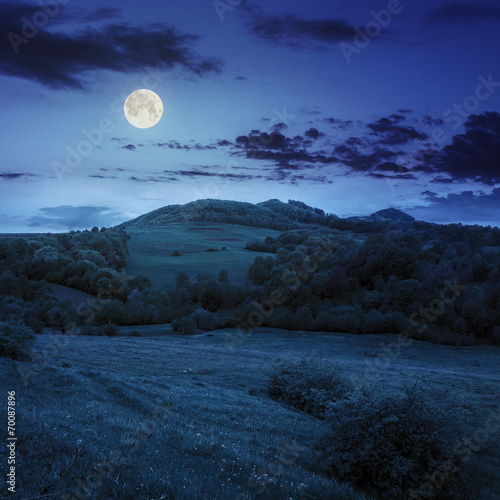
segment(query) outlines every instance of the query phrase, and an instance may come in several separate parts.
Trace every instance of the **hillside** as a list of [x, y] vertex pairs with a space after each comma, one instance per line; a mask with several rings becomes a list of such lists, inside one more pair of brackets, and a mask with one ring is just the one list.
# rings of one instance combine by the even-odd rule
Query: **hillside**
[[169, 223], [204, 222], [226, 223], [280, 230], [294, 229], [299, 226], [283, 214], [264, 205], [256, 205], [244, 202], [205, 199], [192, 202], [182, 205], [171, 205], [160, 208], [117, 226], [124, 229], [134, 229], [153, 226], [162, 226]]
[[395, 221], [405, 221], [410, 222], [415, 220], [415, 218], [397, 209], [391, 208], [381, 210], [374, 213], [370, 216], [371, 218], [382, 219], [387, 219]]
[[147, 276], [155, 287], [170, 290], [175, 289], [176, 277], [179, 272], [184, 272], [193, 277], [208, 270], [216, 276], [224, 269], [228, 270], [232, 281], [238, 283], [245, 282], [248, 269], [258, 255], [268, 256], [269, 254], [247, 250], [245, 246], [248, 241], [258, 239], [262, 241], [267, 237], [276, 237], [281, 233], [268, 229], [226, 224], [210, 224], [206, 223], [170, 223], [163, 225], [155, 225], [139, 228], [135, 227], [127, 228], [129, 256], [125, 269], [126, 274], [133, 276], [140, 274]]
[[381, 222], [393, 223], [398, 222], [413, 222], [414, 218], [394, 208], [382, 210], [366, 217], [352, 217], [348, 219], [343, 219], [333, 214], [326, 214], [323, 210], [309, 206], [302, 202], [291, 200], [285, 203], [277, 199], [272, 199], [256, 204], [226, 200], [203, 199], [181, 205], [169, 205], [158, 209], [116, 226], [121, 229], [136, 229], [155, 226], [162, 226], [172, 223], [207, 222], [264, 228], [282, 231], [304, 228], [310, 225], [349, 230], [356, 229], [357, 224]]

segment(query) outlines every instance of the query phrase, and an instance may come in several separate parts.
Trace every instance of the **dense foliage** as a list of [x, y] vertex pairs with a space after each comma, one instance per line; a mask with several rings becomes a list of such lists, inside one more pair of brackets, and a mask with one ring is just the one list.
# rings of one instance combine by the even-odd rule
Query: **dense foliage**
[[299, 360], [290, 359], [278, 360], [274, 367], [269, 381], [268, 394], [271, 398], [282, 402], [320, 418], [324, 418], [328, 409], [328, 405], [333, 401], [340, 399], [353, 390], [353, 386], [345, 375], [343, 368], [340, 364], [322, 363], [318, 358], [303, 358]]
[[[125, 264], [128, 255], [126, 234], [121, 229], [95, 229], [91, 231], [75, 232], [54, 235], [48, 234], [0, 239], [0, 320], [19, 320], [40, 333], [45, 326], [64, 332], [71, 326], [91, 324], [102, 325], [133, 325], [161, 323], [173, 320], [170, 302], [166, 292], [152, 288], [149, 280], [143, 276], [127, 276], [120, 272]], [[51, 284], [63, 285], [89, 293], [94, 297], [76, 307], [69, 301], [55, 299]], [[101, 333], [114, 336], [113, 330], [109, 327]]]
[[268, 394], [271, 398], [323, 419], [322, 430], [314, 442], [313, 466], [330, 476], [353, 484], [373, 497], [382, 499], [417, 498], [463, 499], [480, 497], [483, 485], [474, 477], [479, 463], [475, 460], [465, 461], [453, 450], [471, 417], [464, 405], [432, 401], [426, 394], [425, 387], [418, 381], [412, 386], [403, 386], [401, 390], [360, 388], [353, 384], [348, 371], [339, 363], [322, 362], [316, 358], [277, 360], [268, 381]]
[[399, 333], [406, 330], [411, 337], [437, 342], [464, 345], [480, 342], [498, 342], [496, 329], [500, 323], [500, 229], [487, 227], [454, 225], [443, 226], [414, 222], [395, 230], [391, 221], [383, 224], [378, 234], [354, 234], [323, 229], [286, 231], [276, 238], [269, 237], [262, 241], [254, 241], [247, 244], [249, 250], [270, 253], [268, 257], [259, 256], [249, 268], [248, 276], [254, 285], [252, 297], [258, 302], [267, 300], [276, 289], [288, 288], [287, 300], [276, 306], [272, 315], [263, 315], [262, 325], [281, 328], [359, 333]]
[[29, 358], [29, 350], [33, 343], [35, 338], [34, 331], [22, 322], [9, 320], [0, 322], [0, 357], [9, 357], [18, 360], [23, 360]]

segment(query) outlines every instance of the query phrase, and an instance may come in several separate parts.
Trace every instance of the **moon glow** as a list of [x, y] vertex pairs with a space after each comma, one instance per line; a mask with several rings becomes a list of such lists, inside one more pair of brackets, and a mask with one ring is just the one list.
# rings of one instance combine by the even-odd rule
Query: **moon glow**
[[125, 116], [131, 125], [142, 129], [151, 128], [159, 122], [163, 113], [163, 103], [159, 96], [153, 91], [145, 89], [140, 89], [131, 93], [126, 100], [124, 106], [124, 112]]

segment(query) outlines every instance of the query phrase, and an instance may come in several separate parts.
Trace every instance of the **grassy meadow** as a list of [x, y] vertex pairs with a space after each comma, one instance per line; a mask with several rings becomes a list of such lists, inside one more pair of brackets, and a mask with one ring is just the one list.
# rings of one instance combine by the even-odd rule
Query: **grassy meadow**
[[[153, 286], [168, 290], [174, 288], [177, 273], [183, 271], [193, 278], [199, 273], [208, 271], [216, 276], [222, 268], [228, 270], [231, 281], [240, 283], [247, 279], [246, 272], [258, 255], [268, 256], [269, 254], [246, 250], [245, 245], [248, 241], [256, 239], [263, 240], [268, 236], [276, 237], [280, 232], [269, 229], [223, 224], [191, 222], [193, 223], [171, 223], [167, 225], [126, 229], [129, 236], [128, 247], [130, 254], [124, 271], [131, 276], [142, 274], [149, 278]], [[217, 252], [206, 251], [211, 248], [219, 250]], [[179, 256], [172, 256], [177, 249]]]
[[[267, 381], [273, 364], [279, 357], [319, 356], [326, 361], [339, 360], [356, 383], [401, 390], [404, 383], [420, 378], [434, 401], [457, 400], [472, 413], [466, 436], [457, 436], [457, 441], [472, 436], [484, 423], [489, 411], [498, 409], [500, 398], [500, 348], [478, 346], [465, 348], [442, 346], [417, 341], [392, 360], [382, 346], [396, 339], [395, 335], [371, 335], [329, 334], [260, 329], [230, 350], [227, 343], [228, 330], [193, 336], [173, 335], [153, 336], [157, 327], [121, 327], [119, 337], [56, 336], [38, 335], [35, 346], [37, 351], [52, 353], [53, 359], [23, 385], [17, 367], [28, 367], [29, 363], [0, 358], [2, 392], [15, 390], [17, 407], [18, 492], [16, 498], [171, 499], [357, 499], [368, 498], [348, 485], [326, 477], [314, 465], [313, 443], [321, 433], [323, 422], [307, 414], [272, 400], [266, 394]], [[495, 499], [500, 495], [499, 436], [490, 436], [491, 449], [480, 457], [484, 482], [494, 484], [485, 498]], [[386, 359], [377, 380], [365, 379], [366, 369], [379, 359]], [[141, 330], [142, 337], [127, 337], [131, 330]]]

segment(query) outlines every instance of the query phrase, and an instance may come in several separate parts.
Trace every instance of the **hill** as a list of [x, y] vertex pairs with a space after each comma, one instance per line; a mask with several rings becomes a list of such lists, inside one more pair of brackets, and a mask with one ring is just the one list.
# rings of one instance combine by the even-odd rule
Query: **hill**
[[127, 228], [129, 256], [125, 269], [126, 274], [133, 276], [141, 273], [149, 278], [153, 286], [168, 290], [175, 289], [177, 272], [185, 272], [192, 277], [207, 270], [217, 276], [222, 269], [228, 270], [233, 282], [242, 283], [246, 280], [247, 270], [258, 255], [266, 256], [270, 254], [251, 251], [244, 247], [248, 241], [257, 239], [263, 241], [267, 237], [277, 237], [280, 233], [269, 229], [227, 224], [201, 223], [173, 223], [154, 224], [143, 227], [134, 226]]
[[283, 211], [276, 210], [262, 204], [255, 205], [251, 203], [221, 200], [204, 199], [188, 203], [184, 205], [171, 205], [160, 208], [117, 226], [123, 229], [134, 229], [155, 226], [161, 226], [171, 223], [204, 222], [226, 223], [280, 230], [285, 230], [297, 228], [298, 224], [288, 218]]
[[369, 216], [343, 219], [333, 214], [327, 214], [321, 209], [312, 207], [300, 201], [290, 200], [286, 203], [277, 199], [273, 199], [255, 204], [250, 203], [225, 200], [204, 199], [181, 205], [169, 205], [158, 209], [116, 226], [122, 229], [136, 229], [155, 226], [162, 226], [173, 223], [208, 222], [223, 224], [232, 224], [284, 231], [303, 228], [313, 225], [348, 230], [356, 228], [356, 222], [411, 222], [416, 219], [400, 211], [392, 208], [379, 211]]
[[401, 221], [410, 222], [415, 220], [415, 218], [397, 209], [389, 208], [378, 211], [374, 213], [369, 217], [379, 219], [387, 219], [395, 221]]

